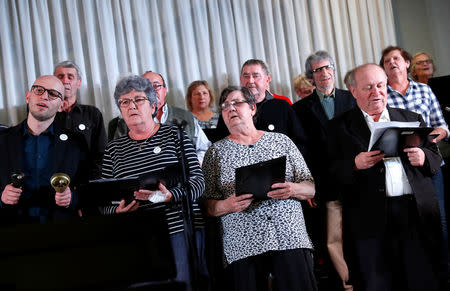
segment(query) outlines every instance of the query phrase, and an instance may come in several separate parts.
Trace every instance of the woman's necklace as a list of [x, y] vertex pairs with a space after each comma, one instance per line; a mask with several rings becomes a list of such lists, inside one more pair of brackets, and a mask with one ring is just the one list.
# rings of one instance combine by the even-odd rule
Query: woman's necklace
[[156, 124], [153, 129], [149, 136], [144, 142], [138, 143], [138, 142], [136, 139], [135, 141], [138, 147], [138, 149], [140, 152], [147, 142], [155, 133], [159, 127], [159, 124]]

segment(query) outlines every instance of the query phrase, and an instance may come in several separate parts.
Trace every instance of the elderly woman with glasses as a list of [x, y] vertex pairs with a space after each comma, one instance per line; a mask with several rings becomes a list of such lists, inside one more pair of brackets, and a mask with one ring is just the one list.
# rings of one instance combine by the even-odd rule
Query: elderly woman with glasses
[[[213, 144], [206, 153], [203, 165], [206, 187], [204, 195], [207, 212], [210, 216], [220, 217], [221, 223], [223, 252], [231, 277], [231, 290], [267, 290], [268, 274], [272, 273], [272, 285], [274, 290], [317, 290], [313, 270], [311, 253], [312, 245], [306, 229], [300, 200], [304, 200], [314, 197], [315, 189], [312, 177], [296, 145], [284, 134], [261, 131], [255, 128], [253, 120], [256, 113], [256, 104], [253, 94], [246, 87], [227, 87], [220, 96], [220, 105], [224, 121], [230, 133], [229, 136]], [[277, 158], [286, 157], [285, 182], [272, 184], [271, 189], [267, 194], [268, 200], [254, 200], [252, 192], [237, 196], [235, 192], [235, 170], [241, 167]]]
[[411, 67], [410, 74], [413, 79], [414, 80], [421, 83], [428, 84], [428, 80], [433, 77], [433, 75], [435, 71], [435, 67], [432, 59], [427, 53], [423, 52], [418, 52], [420, 53], [416, 53], [412, 59], [412, 63]]
[[[129, 178], [136, 177], [178, 164], [181, 150], [181, 143], [183, 144], [185, 152], [188, 181], [193, 201], [200, 197], [204, 189], [204, 178], [193, 146], [184, 131], [181, 141], [177, 138], [177, 127], [170, 125], [162, 125], [154, 122], [153, 118], [157, 111], [157, 102], [156, 93], [150, 81], [140, 76], [129, 76], [119, 80], [114, 93], [114, 98], [129, 129], [128, 134], [111, 141], [107, 146], [105, 152], [102, 171], [102, 178]], [[108, 206], [103, 209], [104, 214], [110, 214], [137, 210], [143, 204], [148, 204], [152, 202], [165, 202], [167, 206], [166, 211], [166, 218], [169, 223], [169, 230], [177, 271], [177, 280], [186, 282], [189, 289], [189, 268], [185, 237], [183, 232], [184, 228], [180, 203], [185, 192], [179, 185], [169, 188], [159, 182], [159, 191], [152, 191], [142, 189], [134, 192], [135, 200], [127, 204], [124, 199], [117, 205]], [[201, 218], [199, 207], [195, 202], [193, 208], [197, 221]], [[202, 231], [197, 231], [197, 241], [204, 241]], [[204, 258], [200, 257], [200, 263], [204, 262]], [[203, 267], [203, 274], [207, 273]]]

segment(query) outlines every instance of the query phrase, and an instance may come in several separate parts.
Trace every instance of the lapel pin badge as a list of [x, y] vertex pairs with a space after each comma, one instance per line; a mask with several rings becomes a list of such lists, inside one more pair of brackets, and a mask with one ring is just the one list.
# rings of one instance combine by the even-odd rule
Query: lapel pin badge
[[68, 140], [68, 136], [65, 134], [60, 134], [59, 138], [60, 138], [61, 141], [67, 141]]

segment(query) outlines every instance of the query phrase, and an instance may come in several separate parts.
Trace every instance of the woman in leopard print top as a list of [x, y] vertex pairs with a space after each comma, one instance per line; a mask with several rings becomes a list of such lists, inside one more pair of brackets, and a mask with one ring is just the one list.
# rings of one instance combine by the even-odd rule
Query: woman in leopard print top
[[[255, 100], [249, 89], [241, 87], [229, 87], [222, 92], [220, 103], [224, 120], [230, 132], [228, 137], [212, 145], [206, 153], [203, 165], [206, 187], [203, 195], [206, 200], [206, 207], [209, 215], [221, 218], [222, 240], [225, 259], [231, 274], [234, 290], [262, 290], [266, 289], [268, 274], [271, 273], [273, 277], [272, 284], [274, 290], [317, 290], [313, 272], [311, 253], [312, 245], [306, 229], [300, 200], [312, 198], [315, 192], [313, 180], [300, 152], [292, 141], [283, 134], [260, 131], [255, 128], [253, 118], [256, 112]], [[276, 183], [271, 186], [276, 189], [268, 192], [268, 200], [254, 200], [251, 194], [235, 195], [235, 169], [244, 166], [276, 158], [286, 156], [285, 183]]]

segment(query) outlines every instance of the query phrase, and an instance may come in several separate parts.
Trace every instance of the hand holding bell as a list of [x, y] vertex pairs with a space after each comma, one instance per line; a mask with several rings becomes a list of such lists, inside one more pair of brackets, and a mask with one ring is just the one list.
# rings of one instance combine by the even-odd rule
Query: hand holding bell
[[55, 190], [57, 192], [62, 193], [66, 190], [70, 183], [70, 178], [67, 174], [63, 173], [56, 173], [51, 177], [50, 182], [52, 186]]
[[16, 171], [18, 172], [14, 172], [11, 176], [12, 184], [13, 187], [17, 188], [21, 188], [23, 185], [25, 177], [25, 174], [19, 171]]

